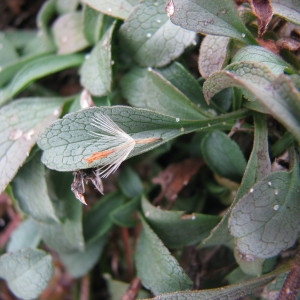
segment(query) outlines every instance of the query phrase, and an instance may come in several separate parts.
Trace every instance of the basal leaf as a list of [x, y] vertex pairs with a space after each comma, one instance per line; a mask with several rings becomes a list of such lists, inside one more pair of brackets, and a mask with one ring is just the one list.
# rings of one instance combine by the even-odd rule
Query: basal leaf
[[158, 296], [147, 300], [204, 300], [217, 300], [224, 299], [237, 300], [247, 295], [255, 293], [257, 290], [273, 280], [276, 276], [285, 273], [289, 271], [290, 266], [287, 264], [270, 273], [239, 283], [212, 289], [207, 289], [196, 291], [186, 291], [164, 294]]
[[45, 167], [41, 164], [40, 159], [40, 155], [35, 155], [26, 165], [22, 167], [13, 181], [13, 191], [15, 196], [22, 211], [29, 215], [36, 220], [42, 222], [46, 223], [50, 223], [59, 222], [54, 209], [53, 204], [49, 196], [47, 187]]
[[76, 67], [80, 65], [84, 59], [82, 55], [76, 54], [72, 54], [68, 55], [51, 55], [40, 57], [26, 64], [23, 68], [18, 71], [9, 85], [10, 98], [14, 96], [27, 86], [27, 85], [36, 80], [43, 77], [65, 69], [72, 67]]
[[35, 249], [24, 249], [16, 252], [4, 254], [5, 255], [0, 256], [0, 277], [5, 279], [11, 291], [19, 298], [27, 300], [37, 298], [41, 292], [45, 289], [53, 273], [52, 259], [51, 255], [47, 254], [43, 251]]
[[300, 140], [300, 93], [294, 85], [292, 80], [287, 76], [282, 74], [278, 76], [274, 75], [266, 66], [261, 63], [251, 62], [240, 62], [229, 65], [225, 70], [217, 72], [210, 76], [204, 84], [204, 94], [207, 100], [224, 88], [235, 86], [244, 89], [251, 94], [247, 96], [256, 99], [258, 103], [268, 110], [271, 114], [289, 130], [290, 130], [297, 139]]
[[201, 43], [198, 64], [199, 70], [203, 78], [208, 78], [213, 72], [221, 70], [226, 64], [229, 57], [229, 44], [230, 40], [228, 37], [220, 36], [206, 35]]
[[300, 5], [299, 1], [289, 0], [272, 0], [271, 2], [273, 9], [273, 13], [282, 17], [289, 21], [297, 24], [300, 25]]
[[129, 53], [139, 65], [147, 67], [160, 67], [165, 65], [182, 54], [185, 48], [192, 43], [195, 38], [195, 33], [176, 26], [170, 22], [164, 10], [165, 2], [164, 0], [153, 1], [148, 0], [138, 5], [131, 13], [129, 17], [125, 21], [120, 30], [120, 37], [123, 49]]
[[141, 280], [142, 284], [148, 289], [149, 289], [156, 295], [169, 292], [174, 292], [180, 290], [190, 289], [192, 285], [190, 278], [185, 274], [183, 270], [179, 265], [176, 259], [172, 256], [168, 250], [146, 222], [146, 221], [142, 219], [143, 230], [140, 236], [135, 256], [137, 272], [138, 276]]
[[112, 83], [112, 70], [111, 47], [111, 40], [113, 32], [115, 26], [113, 24], [103, 37], [95, 46], [85, 61], [82, 65], [80, 72], [81, 76], [80, 80], [82, 85], [93, 95], [102, 96], [107, 94], [110, 92]]
[[118, 184], [123, 194], [130, 199], [141, 196], [141, 193], [142, 195], [144, 189], [143, 184], [140, 178], [136, 172], [131, 169], [131, 168], [128, 167], [123, 169], [120, 173], [118, 177]]
[[[108, 116], [118, 127], [126, 133], [126, 138], [130, 137], [135, 140], [150, 139], [149, 142], [143, 144], [138, 142], [134, 146], [126, 158], [140, 154], [153, 149], [174, 138], [187, 133], [197, 130], [211, 130], [215, 128], [224, 129], [230, 129], [236, 119], [247, 115], [248, 111], [239, 111], [208, 119], [200, 120], [183, 120], [177, 117], [171, 117], [153, 111], [123, 106], [115, 106], [111, 107], [93, 107], [69, 114], [59, 121], [54, 123], [41, 135], [38, 143], [40, 148], [44, 150], [42, 158], [43, 163], [49, 168], [61, 171], [70, 171], [100, 166], [107, 166], [115, 161], [115, 156], [107, 155], [101, 159], [89, 160], [97, 153], [115, 148], [124, 144], [124, 140], [114, 136], [94, 125], [104, 116]], [[118, 155], [118, 151], [112, 150], [112, 153]]]
[[80, 0], [84, 3], [90, 6], [96, 10], [108, 15], [109, 15], [115, 18], [122, 19], [127, 19], [133, 7], [139, 3], [138, 0], [113, 0], [115, 1], [107, 0], [102, 0], [101, 2], [97, 0]]
[[229, 231], [228, 224], [228, 220], [231, 212], [235, 205], [241, 197], [245, 195], [249, 190], [257, 181], [266, 176], [271, 172], [271, 166], [269, 154], [268, 149], [268, 132], [266, 119], [263, 115], [257, 114], [254, 117], [255, 127], [253, 148], [249, 159], [247, 165], [240, 187], [238, 190], [234, 201], [219, 224], [212, 230], [210, 236], [201, 243], [205, 246], [213, 246], [221, 244], [231, 245], [233, 239]]
[[276, 255], [294, 244], [300, 232], [300, 224], [299, 215], [300, 211], [299, 196], [300, 192], [299, 185], [299, 171], [298, 160], [296, 160], [291, 171], [287, 172], [283, 171], [274, 172], [268, 175], [251, 187], [248, 193], [242, 197], [232, 210], [229, 222], [231, 234], [236, 237], [237, 249], [244, 254], [251, 255], [261, 258], [268, 258]]
[[277, 75], [282, 74], [286, 71], [291, 71], [292, 67], [286, 62], [272, 52], [262, 47], [256, 46], [247, 46], [242, 48], [235, 54], [235, 55], [232, 60], [232, 62], [243, 62], [247, 61], [258, 62], [263, 64], [267, 66], [272, 72], [273, 73]]
[[155, 232], [168, 248], [179, 248], [197, 243], [207, 237], [211, 229], [220, 221], [220, 217], [195, 213], [187, 214], [183, 211], [165, 211], [159, 208], [152, 206], [144, 197], [142, 200], [142, 210], [145, 216], [145, 218]]
[[30, 218], [28, 218], [20, 223], [16, 229], [13, 232], [10, 237], [10, 239], [8, 243], [6, 248], [7, 252], [14, 252], [27, 248], [33, 248], [33, 249], [37, 247], [41, 239], [39, 224], [37, 222]]
[[215, 1], [197, 0], [169, 0], [166, 9], [171, 21], [175, 24], [180, 26], [186, 29], [205, 34], [217, 35], [230, 37], [251, 44], [257, 44], [251, 34], [240, 20], [234, 5], [234, 1], [230, 0], [219, 0]]
[[62, 262], [68, 271], [69, 274], [74, 278], [78, 278], [83, 276], [87, 274], [94, 266], [98, 260], [102, 252], [107, 240], [107, 236], [105, 235], [91, 243], [87, 243], [84, 251], [79, 251], [68, 253], [61, 253], [60, 258]]
[[31, 149], [34, 145], [40, 132], [46, 128], [51, 122], [59, 116], [65, 99], [57, 98], [24, 98], [15, 101], [5, 106], [0, 109], [0, 119], [2, 126], [0, 132], [0, 168], [1, 172], [0, 181], [0, 191], [3, 191], [6, 186], [13, 178], [22, 164], [24, 163]]
[[176, 88], [179, 90], [202, 111], [208, 111], [209, 115], [214, 114], [211, 107], [208, 106], [204, 98], [202, 88], [197, 79], [182, 65], [178, 62], [175, 62], [163, 68], [155, 69], [154, 71], [159, 73], [160, 75], [168, 81]]
[[52, 27], [53, 34], [58, 50], [58, 54], [65, 54], [74, 53], [87, 47], [89, 44], [84, 35], [83, 30], [83, 20], [81, 12], [71, 12], [63, 15], [56, 19]]
[[210, 168], [216, 173], [221, 176], [237, 182], [239, 182], [243, 176], [246, 165], [246, 161], [244, 156], [238, 145], [233, 141], [224, 133], [220, 131], [214, 131], [207, 134], [203, 139], [201, 143], [201, 151], [203, 158]]
[[121, 83], [123, 94], [129, 103], [133, 106], [141, 108], [147, 108], [159, 112], [163, 114], [185, 119], [201, 119], [205, 116], [211, 115], [206, 111], [202, 111], [175, 86], [163, 76], [161, 75], [159, 70], [146, 68], [138, 68], [136, 67], [124, 76]]

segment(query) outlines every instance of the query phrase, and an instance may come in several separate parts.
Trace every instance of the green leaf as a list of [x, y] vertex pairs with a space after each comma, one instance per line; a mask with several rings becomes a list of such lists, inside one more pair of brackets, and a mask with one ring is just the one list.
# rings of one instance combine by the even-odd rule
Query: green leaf
[[278, 255], [281, 251], [286, 249], [294, 244], [300, 231], [300, 222], [299, 218], [300, 210], [300, 205], [298, 200], [300, 191], [299, 186], [299, 171], [298, 160], [296, 160], [291, 171], [288, 172], [282, 171], [275, 172], [268, 175], [254, 185], [252, 187], [247, 194], [242, 197], [232, 210], [229, 222], [230, 231], [236, 238], [237, 249], [244, 254], [251, 255], [261, 258], [266, 258]]
[[87, 242], [92, 242], [101, 238], [110, 230], [113, 225], [113, 222], [111, 218], [111, 214], [118, 208], [122, 205], [126, 198], [119, 192], [114, 192], [106, 195], [89, 210], [85, 217], [84, 222], [84, 235]]
[[52, 202], [48, 195], [48, 192], [46, 180], [46, 174], [45, 169], [40, 160], [40, 155], [35, 155], [26, 165], [22, 167], [13, 181], [13, 185], [12, 185], [14, 194], [22, 211], [29, 215], [36, 220], [41, 222], [48, 223], [59, 222], [54, 209]]
[[173, 292], [180, 290], [190, 289], [192, 285], [190, 278], [186, 275], [176, 259], [172, 256], [168, 250], [157, 236], [152, 230], [143, 218], [142, 219], [143, 230], [139, 239], [135, 258], [136, 262], [137, 274], [144, 286], [152, 291], [156, 295], [163, 293]]
[[124, 195], [129, 198], [133, 198], [138, 197], [142, 194], [144, 189], [143, 186], [142, 182], [137, 173], [132, 170], [131, 168], [127, 167], [122, 170], [118, 177], [118, 183]]
[[165, 2], [164, 0], [153, 1], [148, 0], [138, 5], [132, 12], [121, 27], [120, 32], [121, 45], [123, 46], [123, 49], [129, 53], [139, 65], [147, 67], [160, 67], [167, 64], [182, 54], [185, 48], [191, 44], [195, 38], [195, 33], [181, 28], [171, 23], [164, 10]]
[[228, 137], [225, 133], [218, 131], [213, 131], [204, 137], [201, 143], [201, 151], [203, 158], [210, 168], [216, 173], [222, 177], [224, 177], [234, 181], [239, 182], [243, 176], [246, 166], [246, 162], [245, 158], [238, 145]]
[[269, 113], [270, 113], [289, 130], [290, 130], [297, 139], [300, 140], [300, 94], [290, 78], [282, 74], [276, 77], [266, 66], [261, 63], [249, 62], [240, 62], [229, 65], [225, 70], [214, 73], [204, 84], [203, 89], [205, 98], [209, 99], [221, 90], [225, 88], [234, 86], [246, 89], [246, 91], [250, 93], [247, 97], [255, 98], [257, 102], [267, 109]]
[[282, 17], [287, 20], [296, 24], [300, 25], [300, 6], [299, 1], [287, 0], [272, 0], [271, 4], [273, 9], [273, 13]]
[[211, 107], [207, 105], [207, 104], [204, 98], [202, 88], [198, 81], [192, 75], [184, 66], [177, 62], [175, 62], [165, 67], [153, 70], [161, 75], [164, 79], [168, 81], [198, 107], [202, 111], [208, 111], [208, 115], [214, 114]]
[[88, 42], [93, 45], [96, 44], [108, 29], [111, 25], [113, 22], [115, 20], [93, 9], [89, 6], [85, 5], [83, 9], [83, 28], [84, 34]]
[[232, 204], [221, 221], [211, 232], [210, 236], [201, 243], [205, 246], [213, 246], [221, 244], [230, 245], [232, 244], [232, 237], [229, 231], [228, 224], [228, 220], [231, 212], [235, 205], [241, 197], [245, 195], [254, 184], [263, 177], [268, 175], [271, 171], [271, 166], [269, 154], [268, 149], [268, 131], [266, 117], [260, 114], [255, 114], [254, 117], [255, 130], [254, 133], [254, 141], [252, 151], [246, 167], [245, 171], [240, 187]]
[[124, 97], [126, 98], [130, 105], [141, 108], [147, 108], [161, 113], [166, 115], [175, 116], [179, 118], [190, 119], [203, 119], [204, 116], [209, 116], [210, 114], [206, 111], [202, 111], [192, 102], [175, 86], [164, 77], [157, 70], [149, 68], [140, 68], [136, 67], [124, 76], [121, 82], [122, 90]]
[[75, 11], [80, 1], [78, 0], [57, 0], [56, 3], [56, 9], [59, 14], [64, 14], [66, 13]]
[[140, 206], [140, 197], [136, 197], [138, 198], [131, 199], [130, 201], [123, 204], [114, 210], [111, 214], [111, 219], [114, 223], [115, 224], [122, 227], [132, 227], [136, 225], [137, 223], [137, 211], [139, 210]]
[[90, 156], [105, 150], [124, 145], [124, 139], [119, 141], [117, 136], [113, 136], [101, 130], [103, 140], [91, 132], [100, 133], [100, 129], [92, 125], [91, 122], [97, 122], [97, 118], [107, 116], [127, 134], [135, 140], [150, 138], [157, 138], [160, 140], [143, 144], [137, 143], [125, 159], [149, 151], [178, 136], [197, 130], [211, 130], [215, 128], [224, 129], [230, 129], [233, 124], [233, 120], [246, 116], [248, 111], [239, 111], [208, 119], [191, 121], [173, 117], [166, 116], [152, 111], [123, 106], [115, 106], [111, 107], [94, 107], [86, 109], [66, 115], [63, 119], [53, 123], [40, 137], [38, 143], [40, 148], [44, 150], [42, 158], [43, 163], [49, 168], [61, 171], [70, 171], [100, 166], [107, 166], [115, 161], [115, 156], [108, 155], [105, 159], [97, 159], [89, 164], [86, 159]]
[[23, 68], [18, 71], [9, 85], [10, 98], [14, 96], [22, 90], [29, 84], [34, 81], [38, 79], [57, 72], [69, 68], [79, 66], [83, 60], [83, 56], [78, 54], [72, 54], [68, 55], [51, 55], [39, 57], [32, 61], [27, 63]]
[[137, 0], [113, 0], [115, 1], [107, 0], [103, 0], [100, 2], [97, 0], [82, 0], [80, 1], [90, 6], [96, 10], [103, 13], [119, 19], [126, 19], [129, 15], [134, 6], [138, 4], [140, 2]]
[[74, 278], [79, 278], [85, 275], [94, 267], [98, 260], [103, 250], [107, 240], [107, 236], [103, 236], [99, 239], [98, 239], [91, 243], [87, 243], [84, 251], [78, 251], [70, 253], [60, 253], [60, 259], [67, 269], [69, 274]]
[[6, 280], [11, 291], [18, 297], [22, 299], [33, 299], [39, 296], [46, 287], [53, 273], [52, 259], [51, 255], [47, 254], [43, 251], [34, 249], [24, 249], [17, 252], [4, 254], [5, 255], [0, 256], [0, 277]]
[[107, 94], [111, 91], [112, 79], [112, 69], [111, 46], [111, 40], [113, 32], [115, 27], [115, 23], [114, 23], [100, 41], [96, 45], [93, 49], [90, 54], [82, 65], [80, 72], [81, 76], [80, 81], [83, 86], [93, 95], [102, 96]]
[[250, 33], [241, 21], [235, 8], [234, 0], [218, 0], [214, 1], [198, 0], [169, 0], [166, 9], [171, 21], [176, 25], [178, 25], [186, 29], [205, 34], [217, 35], [230, 37], [251, 44], [256, 44], [256, 42]]
[[14, 252], [27, 248], [36, 248], [38, 245], [41, 239], [39, 224], [32, 219], [30, 218], [29, 218], [24, 221], [22, 221], [19, 225], [13, 232], [10, 237], [10, 239], [8, 243], [6, 248], [7, 252]]
[[252, 294], [265, 285], [273, 280], [277, 275], [288, 272], [290, 267], [287, 263], [286, 265], [278, 268], [272, 272], [264, 275], [260, 277], [258, 277], [239, 283], [212, 289], [207, 289], [196, 291], [186, 291], [164, 294], [158, 296], [147, 300], [203, 300], [215, 300], [224, 299], [237, 300], [247, 295]]
[[207, 78], [214, 72], [223, 69], [228, 60], [229, 56], [229, 49], [230, 41], [229, 37], [208, 35], [204, 37], [201, 43], [199, 55], [198, 64], [199, 70], [203, 78]]
[[2, 125], [0, 132], [0, 168], [1, 172], [0, 181], [0, 191], [3, 191], [7, 184], [10, 182], [26, 159], [31, 149], [35, 144], [39, 134], [43, 130], [55, 119], [59, 116], [64, 102], [61, 98], [24, 98], [13, 102], [5, 106], [0, 109], [0, 120]]
[[146, 220], [165, 245], [169, 248], [180, 248], [200, 242], [203, 238], [207, 237], [211, 229], [220, 221], [220, 217], [195, 213], [191, 214], [187, 214], [183, 211], [166, 211], [153, 206], [144, 198], [142, 198], [142, 209]]
[[89, 44], [84, 35], [83, 30], [83, 21], [81, 12], [71, 12], [61, 16], [57, 18], [52, 27], [55, 42], [58, 48], [58, 54], [67, 54], [77, 52], [87, 47]]
[[0, 51], [0, 71], [2, 71], [3, 67], [4, 67], [17, 61], [18, 59], [18, 55], [14, 47], [11, 42], [7, 39], [5, 34], [4, 33], [0, 33], [0, 46], [1, 44]]
[[263, 64], [267, 66], [270, 70], [273, 73], [277, 75], [282, 74], [287, 70], [291, 71], [292, 67], [278, 56], [276, 55], [272, 52], [262, 47], [256, 46], [247, 46], [242, 48], [235, 54], [235, 55], [232, 60], [232, 63], [243, 62], [243, 61], [252, 62], [258, 62]]

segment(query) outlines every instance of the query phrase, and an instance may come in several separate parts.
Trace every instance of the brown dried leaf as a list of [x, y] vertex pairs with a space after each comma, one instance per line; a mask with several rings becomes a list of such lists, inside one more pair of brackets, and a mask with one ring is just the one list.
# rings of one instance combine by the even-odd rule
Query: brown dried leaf
[[300, 43], [294, 39], [286, 37], [287, 38], [282, 38], [277, 41], [276, 44], [282, 49], [286, 49], [292, 51], [296, 51], [300, 49]]
[[201, 166], [203, 165], [203, 161], [199, 159], [194, 158], [190, 158], [178, 163], [170, 164], [166, 169], [162, 171], [151, 181], [155, 184], [161, 184], [161, 191], [159, 195], [155, 199], [154, 203], [157, 203], [161, 201], [164, 196], [168, 201], [173, 202], [175, 201], [179, 193], [185, 185], [187, 185], [192, 176], [196, 174]]
[[262, 38], [267, 29], [267, 27], [272, 18], [273, 14], [272, 6], [271, 5], [270, 0], [249, 0], [253, 13], [256, 16], [258, 20], [258, 38]]

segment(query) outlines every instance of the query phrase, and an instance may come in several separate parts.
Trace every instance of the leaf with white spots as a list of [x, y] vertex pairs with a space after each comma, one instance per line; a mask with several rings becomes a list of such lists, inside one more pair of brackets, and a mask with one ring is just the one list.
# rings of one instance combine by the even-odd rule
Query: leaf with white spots
[[171, 23], [164, 10], [165, 4], [164, 0], [153, 1], [147, 0], [139, 5], [134, 9], [121, 27], [120, 34], [121, 43], [125, 51], [128, 52], [139, 65], [149, 67], [160, 67], [165, 65], [182, 54], [185, 48], [191, 44], [192, 44], [196, 36], [194, 32], [183, 29]]
[[[48, 168], [63, 171], [72, 171], [80, 169], [94, 168], [99, 166], [108, 167], [118, 158], [123, 157], [124, 160], [151, 150], [181, 135], [197, 130], [230, 129], [236, 119], [249, 115], [247, 111], [238, 111], [231, 113], [209, 118], [194, 120], [188, 120], [161, 114], [154, 111], [123, 106], [102, 107], [93, 107], [65, 115], [64, 118], [53, 123], [40, 137], [38, 144], [43, 151], [42, 161]], [[106, 120], [110, 119], [109, 125], [115, 124], [114, 127], [104, 129], [97, 125], [104, 114], [106, 116]], [[140, 141], [149, 141], [144, 143]]]
[[242, 197], [232, 211], [229, 221], [229, 225], [231, 233], [236, 239], [237, 250], [246, 255], [252, 255], [261, 258], [268, 258], [277, 255], [282, 251], [290, 247], [295, 243], [300, 231], [300, 218], [299, 220], [300, 209], [299, 194], [300, 196], [299, 182], [300, 178], [299, 173], [298, 159], [294, 164], [293, 169], [288, 172], [281, 171], [272, 173], [268, 175], [251, 187], [248, 193]]
[[256, 44], [256, 42], [250, 33], [240, 19], [236, 10], [235, 7], [234, 1], [230, 0], [217, 0], [213, 1], [199, 0], [168, 0], [167, 12], [172, 22], [173, 23], [186, 29], [205, 34], [224, 36], [233, 38], [251, 44]]
[[118, 19], [126, 19], [129, 15], [134, 6], [138, 4], [140, 2], [137, 0], [104, 0], [98, 1], [100, 0], [82, 0], [80, 1], [88, 5], [94, 9], [98, 11]]
[[39, 134], [43, 130], [54, 120], [60, 115], [65, 99], [57, 98], [24, 98], [13, 102], [1, 108], [0, 113], [1, 130], [0, 131], [0, 169], [1, 173], [0, 180], [0, 191], [2, 191], [13, 178], [22, 164], [24, 163], [31, 149], [35, 144]]
[[16, 252], [3, 254], [5, 255], [0, 256], [0, 277], [5, 279], [11, 291], [19, 298], [27, 300], [37, 298], [46, 287], [53, 273], [53, 268], [51, 255], [47, 254], [43, 251], [35, 249], [23, 249]]

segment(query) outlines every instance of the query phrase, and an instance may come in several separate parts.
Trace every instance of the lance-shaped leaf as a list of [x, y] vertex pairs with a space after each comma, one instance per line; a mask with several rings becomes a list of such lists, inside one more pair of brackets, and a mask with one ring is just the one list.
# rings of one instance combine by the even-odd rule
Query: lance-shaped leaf
[[186, 29], [205, 34], [217, 35], [230, 37], [245, 42], [245, 43], [256, 44], [255, 40], [239, 18], [234, 5], [234, 1], [230, 0], [219, 0], [215, 1], [197, 0], [169, 0], [166, 9], [171, 21], [175, 24], [180, 26]]
[[235, 55], [232, 60], [232, 62], [241, 62], [246, 61], [259, 62], [267, 66], [274, 74], [278, 75], [283, 73], [286, 71], [292, 71], [292, 67], [286, 62], [272, 52], [262, 47], [256, 46], [247, 46], [242, 48], [235, 54]]
[[155, 232], [168, 248], [178, 248], [189, 245], [196, 244], [204, 238], [208, 236], [209, 232], [217, 223], [221, 217], [194, 213], [192, 214], [187, 214], [183, 211], [165, 211], [159, 208], [152, 206], [144, 197], [142, 200], [142, 209], [146, 219], [149, 223]]
[[109, 93], [111, 89], [112, 79], [112, 71], [111, 48], [111, 40], [114, 28], [113, 24], [111, 27], [93, 49], [90, 54], [86, 59], [81, 68], [80, 72], [81, 76], [80, 80], [82, 85], [93, 95], [101, 96]]
[[[101, 166], [107, 167], [119, 159], [118, 155], [123, 155], [124, 160], [128, 158], [145, 152], [151, 150], [176, 137], [197, 130], [210, 130], [215, 128], [230, 129], [233, 124], [232, 121], [247, 115], [248, 111], [240, 111], [202, 120], [181, 120], [180, 118], [167, 116], [153, 111], [123, 106], [115, 106], [111, 107], [94, 107], [90, 108], [66, 115], [63, 119], [53, 123], [40, 137], [38, 144], [44, 151], [42, 158], [43, 163], [49, 168], [61, 171], [69, 171], [94, 167]], [[104, 121], [109, 125], [102, 126]]]
[[204, 95], [206, 99], [209, 99], [221, 90], [230, 87], [234, 86], [242, 88], [247, 91], [246, 96], [249, 98], [255, 99], [275, 118], [290, 130], [299, 141], [300, 139], [300, 94], [290, 78], [282, 74], [278, 76], [274, 75], [264, 64], [252, 62], [240, 62], [231, 64], [224, 70], [215, 73], [208, 78], [203, 87]]
[[299, 25], [300, 25], [300, 6], [299, 1], [289, 0], [272, 0], [271, 2], [273, 9], [274, 14], [278, 15], [290, 21]]
[[46, 128], [51, 122], [59, 116], [61, 111], [64, 100], [60, 98], [25, 98], [13, 102], [3, 107], [0, 111], [0, 120], [2, 125], [0, 132], [0, 168], [1, 172], [0, 181], [0, 191], [2, 191], [15, 175], [17, 171], [27, 158], [29, 152], [36, 142], [37, 139], [40, 132]]
[[47, 254], [43, 251], [34, 249], [24, 249], [19, 251], [5, 254], [0, 257], [0, 277], [6, 280], [9, 287], [16, 296], [22, 299], [35, 299], [46, 287], [53, 273], [52, 259], [51, 255]]
[[40, 155], [35, 155], [26, 165], [22, 167], [13, 181], [13, 188], [14, 194], [17, 200], [22, 211], [29, 215], [36, 220], [41, 222], [48, 223], [54, 223], [59, 221], [55, 213], [54, 207], [52, 202], [49, 196], [47, 187], [45, 167], [41, 164], [40, 159]]
[[300, 211], [300, 202], [298, 201], [300, 193], [299, 184], [300, 177], [299, 172], [298, 160], [296, 160], [291, 171], [288, 172], [282, 171], [272, 173], [253, 185], [247, 194], [242, 197], [232, 211], [229, 221], [230, 231], [236, 238], [237, 249], [242, 253], [256, 256], [262, 258], [268, 258], [276, 255], [294, 244], [300, 232], [300, 221], [299, 217]]
[[192, 283], [190, 279], [180, 266], [177, 260], [171, 254], [161, 241], [146, 222], [143, 218], [142, 220], [143, 230], [139, 239], [136, 254], [136, 265], [138, 276], [141, 280], [144, 286], [152, 291], [156, 295], [163, 293], [173, 292], [180, 290], [191, 289]]
[[88, 5], [96, 10], [108, 15], [109, 15], [115, 18], [122, 19], [126, 19], [129, 15], [134, 6], [138, 4], [140, 2], [137, 0], [113, 0], [115, 1], [107, 0], [101, 0], [103, 1], [95, 0], [82, 0], [82, 2]]
[[[166, 69], [161, 75], [159, 70], [149, 68], [138, 68], [136, 67], [123, 77], [121, 84], [123, 93], [130, 105], [137, 107], [150, 109], [168, 115], [172, 115], [179, 118], [190, 119], [199, 119], [211, 115], [206, 111], [201, 111], [198, 106], [188, 99], [186, 95], [175, 86], [166, 78], [163, 75], [168, 71]], [[201, 88], [199, 87], [201, 93]]]
[[232, 245], [232, 237], [230, 234], [228, 226], [228, 221], [230, 213], [240, 198], [246, 194], [254, 183], [269, 174], [271, 170], [271, 166], [269, 154], [268, 149], [268, 132], [266, 119], [264, 115], [256, 114], [254, 116], [255, 131], [254, 134], [254, 142], [252, 151], [245, 170], [241, 185], [231, 206], [227, 211], [225, 215], [222, 219], [220, 223], [212, 230], [210, 236], [201, 243], [205, 246], [212, 246], [222, 244]]
[[217, 300], [224, 299], [237, 300], [247, 295], [255, 293], [259, 289], [265, 285], [270, 282], [277, 276], [281, 274], [285, 273], [289, 271], [290, 265], [286, 264], [272, 272], [259, 277], [254, 278], [246, 281], [235, 284], [230, 285], [212, 289], [207, 289], [195, 291], [179, 291], [179, 292], [163, 294], [153, 298], [146, 300], [187, 300]]
[[123, 47], [131, 56], [132, 54], [135, 61], [142, 66], [147, 66], [158, 67], [166, 65], [172, 60], [176, 58], [183, 53], [184, 49], [194, 41], [195, 37], [195, 33], [181, 28], [171, 23], [164, 10], [165, 2], [164, 0], [153, 1], [147, 0], [135, 8], [120, 29], [120, 36]]

